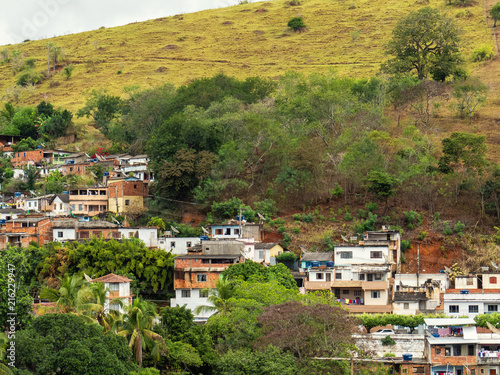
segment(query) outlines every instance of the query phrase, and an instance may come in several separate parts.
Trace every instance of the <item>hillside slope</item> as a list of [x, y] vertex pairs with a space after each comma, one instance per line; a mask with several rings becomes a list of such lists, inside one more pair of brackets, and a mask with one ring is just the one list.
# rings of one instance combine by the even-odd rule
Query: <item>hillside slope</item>
[[[464, 56], [468, 56], [474, 48], [484, 43], [493, 45], [490, 31], [486, 26], [482, 1], [465, 8], [449, 7], [441, 0], [434, 0], [427, 3], [404, 0], [371, 1], [359, 0], [355, 2], [322, 0], [304, 0], [297, 6], [291, 6], [289, 1], [278, 0], [270, 2], [259, 2], [147, 21], [109, 29], [102, 28], [98, 30], [9, 46], [9, 50], [19, 50], [28, 58], [37, 58], [37, 70], [46, 71], [47, 57], [46, 43], [50, 42], [64, 49], [66, 56], [65, 64], [75, 64], [72, 79], [66, 80], [60, 74], [37, 85], [35, 89], [22, 91], [19, 104], [33, 104], [46, 100], [75, 111], [84, 103], [84, 92], [92, 88], [103, 87], [115, 94], [122, 94], [124, 87], [138, 85], [143, 88], [169, 83], [176, 85], [184, 84], [195, 78], [214, 75], [219, 72], [240, 78], [251, 76], [277, 77], [291, 70], [307, 74], [335, 69], [339, 74], [354, 77], [368, 77], [379, 72], [380, 63], [384, 61], [383, 46], [391, 36], [391, 32], [398, 19], [411, 11], [427, 5], [439, 8], [456, 19], [464, 31]], [[0, 92], [5, 100], [13, 100], [9, 94], [16, 81], [9, 63], [0, 65]], [[300, 33], [291, 32], [286, 26], [289, 18], [301, 15], [307, 26], [307, 31]], [[358, 38], [353, 32], [359, 31]]]

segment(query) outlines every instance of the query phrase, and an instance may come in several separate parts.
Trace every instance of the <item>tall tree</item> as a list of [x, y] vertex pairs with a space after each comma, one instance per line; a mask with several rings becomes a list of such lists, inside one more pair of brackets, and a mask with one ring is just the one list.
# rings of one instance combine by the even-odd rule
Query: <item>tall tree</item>
[[393, 73], [402, 73], [416, 71], [418, 78], [423, 79], [430, 75], [437, 80], [443, 80], [453, 72], [461, 61], [459, 52], [460, 40], [460, 31], [452, 19], [439, 13], [437, 9], [426, 7], [412, 12], [398, 22], [393, 32], [393, 36], [386, 48], [386, 54], [394, 56], [383, 66], [384, 70]]

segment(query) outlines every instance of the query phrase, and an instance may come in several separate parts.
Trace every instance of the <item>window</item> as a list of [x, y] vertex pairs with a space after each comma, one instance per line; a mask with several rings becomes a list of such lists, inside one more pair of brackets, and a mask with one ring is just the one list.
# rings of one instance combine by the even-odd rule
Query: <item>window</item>
[[382, 280], [382, 275], [380, 274], [375, 274], [374, 277], [374, 279], [379, 281]]
[[423, 367], [413, 367], [413, 374], [425, 374], [425, 368]]
[[191, 243], [191, 241], [187, 241], [186, 244], [186, 245], [188, 248], [192, 246]]
[[239, 232], [239, 228], [235, 228], [237, 229], [234, 229], [234, 233], [235, 235], [239, 235], [240, 233]]
[[31, 207], [31, 202], [30, 203], [29, 201], [28, 206]]
[[497, 312], [498, 310], [498, 305], [488, 305], [488, 312]]
[[462, 346], [460, 345], [454, 345], [454, 351], [453, 349], [454, 355], [455, 356], [461, 356], [462, 354]]
[[134, 185], [134, 189], [137, 189], [137, 185], [135, 183]]
[[23, 228], [27, 228], [28, 227], [28, 223], [24, 222], [21, 224], [22, 229]]
[[381, 259], [382, 257], [382, 252], [380, 251], [371, 251], [370, 254], [370, 258], [373, 259]]
[[469, 305], [468, 307], [469, 313], [478, 313], [478, 305]]
[[207, 280], [207, 275], [205, 274], [198, 274], [197, 277], [197, 281], [200, 282], [206, 282]]
[[190, 298], [191, 293], [190, 290], [182, 290], [181, 293], [181, 297], [184, 298]]
[[467, 284], [468, 286], [473, 285], [473, 281], [475, 281], [471, 278], [468, 278], [467, 280]]
[[342, 274], [340, 273], [335, 273], [335, 279], [338, 280], [342, 280]]
[[490, 277], [490, 283], [492, 284], [496, 284], [497, 282], [497, 277]]
[[222, 235], [223, 233], [223, 229], [215, 229], [215, 234], [218, 235]]
[[323, 280], [324, 278], [324, 274], [322, 273], [317, 273], [316, 276], [316, 280]]
[[88, 239], [90, 238], [89, 231], [80, 231], [80, 239]]
[[367, 281], [373, 281], [373, 274], [367, 274]]
[[459, 305], [450, 305], [449, 308], [449, 313], [459, 313]]
[[409, 303], [404, 303], [404, 307], [403, 305], [404, 309], [409, 309]]
[[199, 295], [200, 298], [207, 298], [209, 293], [208, 294], [208, 290], [206, 289], [202, 289], [204, 290], [200, 290]]
[[359, 279], [360, 281], [364, 281], [365, 279], [365, 274], [359, 274]]
[[474, 356], [475, 354], [474, 345], [468, 345], [468, 356]]
[[70, 167], [70, 172], [73, 172], [73, 167]]
[[63, 232], [59, 231], [58, 234], [58, 238], [63, 238]]
[[106, 190], [100, 190], [99, 193], [99, 195], [104, 195], [105, 197], [106, 193]]
[[175, 241], [171, 241], [170, 246], [171, 248], [175, 248], [175, 243], [176, 245]]
[[231, 228], [226, 228], [225, 236], [226, 235], [231, 235]]
[[349, 294], [349, 290], [344, 290], [341, 292], [345, 295], [348, 295]]
[[264, 251], [263, 250], [259, 250], [258, 254], [259, 256], [259, 260], [263, 260], [265, 259], [264, 255]]
[[119, 291], [119, 283], [110, 283], [109, 286], [109, 290], [112, 292]]
[[360, 290], [355, 290], [354, 293], [354, 297], [362, 297], [362, 291]]
[[380, 291], [371, 291], [371, 297], [372, 299], [376, 299], [380, 298]]
[[352, 252], [351, 252], [343, 251], [345, 252], [340, 252], [340, 258], [343, 259], [352, 259], [353, 257]]
[[447, 347], [446, 349], [445, 347], [445, 356], [451, 356], [451, 348]]
[[81, 204], [78, 205], [78, 210], [81, 211], [83, 210], [83, 205]]
[[436, 355], [440, 355], [441, 353], [441, 348], [435, 348], [435, 353]]
[[71, 204], [70, 207], [71, 210], [75, 210], [75, 204]]
[[130, 201], [131, 200], [127, 199], [125, 201], [125, 206], [130, 206]]

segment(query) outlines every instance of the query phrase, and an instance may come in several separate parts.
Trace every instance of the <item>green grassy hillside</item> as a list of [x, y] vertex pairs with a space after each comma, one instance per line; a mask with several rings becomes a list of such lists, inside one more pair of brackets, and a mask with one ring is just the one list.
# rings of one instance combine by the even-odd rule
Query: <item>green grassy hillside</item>
[[[97, 87], [107, 88], [111, 93], [123, 93], [123, 87], [138, 85], [143, 88], [169, 83], [180, 85], [198, 77], [211, 76], [219, 72], [240, 78], [251, 76], [277, 77], [290, 70], [306, 73], [321, 72], [334, 69], [341, 75], [356, 77], [367, 77], [379, 72], [380, 63], [384, 61], [383, 46], [391, 36], [391, 32], [398, 19], [411, 11], [427, 5], [439, 8], [456, 19], [464, 31], [463, 53], [467, 57], [478, 45], [494, 43], [485, 21], [485, 13], [481, 1], [464, 8], [448, 6], [441, 0], [433, 0], [428, 3], [403, 0], [372, 1], [364, 0], [302, 0], [298, 6], [291, 6], [289, 1], [276, 0], [271, 2], [259, 2], [147, 21], [114, 28], [98, 30], [4, 47], [22, 52], [25, 58], [36, 58], [38, 71], [46, 70], [47, 60], [46, 43], [51, 42], [64, 49], [66, 60], [63, 64], [75, 64], [72, 78], [66, 81], [61, 73], [37, 85], [35, 89], [23, 90], [18, 104], [33, 104], [46, 100], [74, 111], [83, 105], [85, 90]], [[0, 65], [0, 91], [4, 101], [12, 97], [9, 93], [16, 81], [9, 63]], [[292, 32], [286, 26], [289, 18], [302, 15], [308, 29], [301, 33]], [[356, 39], [353, 33], [359, 30], [359, 35]]]

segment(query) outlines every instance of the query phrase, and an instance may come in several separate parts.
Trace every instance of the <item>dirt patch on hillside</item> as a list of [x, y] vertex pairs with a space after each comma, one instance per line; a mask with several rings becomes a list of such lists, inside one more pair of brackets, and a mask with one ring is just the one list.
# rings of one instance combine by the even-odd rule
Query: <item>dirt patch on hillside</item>
[[[418, 263], [420, 263], [420, 273], [438, 273], [446, 267], [450, 267], [460, 259], [462, 258], [463, 251], [459, 248], [451, 248], [443, 246], [443, 242], [437, 239], [424, 242], [412, 242], [412, 249], [407, 249], [404, 255], [406, 262], [402, 264], [401, 273], [417, 273]], [[418, 262], [418, 252], [419, 254], [420, 262]]]

